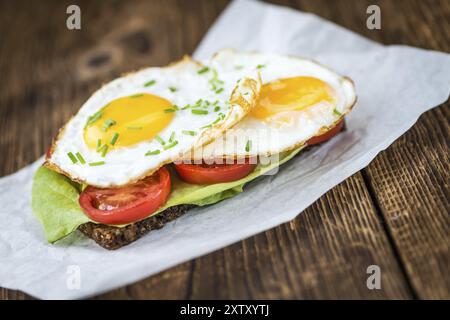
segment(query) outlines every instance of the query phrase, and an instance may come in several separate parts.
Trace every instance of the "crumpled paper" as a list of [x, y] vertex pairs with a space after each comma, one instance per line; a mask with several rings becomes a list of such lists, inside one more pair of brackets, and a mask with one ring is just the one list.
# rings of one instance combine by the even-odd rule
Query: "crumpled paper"
[[24, 291], [36, 297], [62, 299], [86, 297], [134, 282], [188, 260], [213, 251], [255, 234], [291, 220], [328, 190], [364, 167], [380, 152], [411, 127], [422, 113], [444, 102], [449, 97], [450, 83], [450, 55], [406, 46], [382, 46], [314, 15], [252, 1], [239, 0], [231, 3], [207, 34], [194, 55], [199, 59], [208, 59], [215, 51], [227, 47], [243, 50], [270, 51], [311, 57], [355, 80], [358, 99], [357, 105], [347, 118], [347, 130], [326, 144], [303, 153], [283, 166], [277, 175], [262, 177], [248, 184], [244, 193], [209, 207], [197, 208], [158, 231], [154, 231], [132, 244], [115, 251], [107, 251], [79, 233], [74, 234], [54, 245], [46, 244], [41, 227], [32, 215], [30, 204], [32, 176], [42, 160], [0, 180], [0, 286]]

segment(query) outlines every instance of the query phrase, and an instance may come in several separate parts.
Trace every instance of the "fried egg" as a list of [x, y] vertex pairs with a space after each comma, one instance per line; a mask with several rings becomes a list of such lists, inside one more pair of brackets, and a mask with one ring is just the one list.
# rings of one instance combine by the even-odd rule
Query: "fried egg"
[[230, 158], [237, 158], [277, 154], [294, 149], [304, 144], [308, 139], [326, 132], [336, 124], [350, 111], [356, 100], [354, 85], [349, 78], [341, 76], [311, 60], [297, 57], [275, 54], [251, 53], [240, 53], [227, 49], [217, 53], [208, 64], [229, 78], [239, 78], [256, 70], [260, 72], [263, 85], [256, 105], [247, 116], [232, 129], [227, 131], [225, 135], [201, 149], [195, 150], [191, 158], [198, 160], [201, 156], [202, 160], [223, 157]]
[[76, 114], [60, 131], [45, 162], [46, 166], [69, 177], [71, 180], [99, 187], [112, 187], [125, 185], [151, 174], [165, 164], [174, 161], [190, 150], [210, 142], [239, 121], [254, 107], [259, 93], [261, 83], [257, 71], [239, 81], [230, 74], [225, 79], [212, 66], [206, 67], [186, 57], [180, 61], [166, 67], [149, 68], [119, 78], [105, 85], [88, 99]]

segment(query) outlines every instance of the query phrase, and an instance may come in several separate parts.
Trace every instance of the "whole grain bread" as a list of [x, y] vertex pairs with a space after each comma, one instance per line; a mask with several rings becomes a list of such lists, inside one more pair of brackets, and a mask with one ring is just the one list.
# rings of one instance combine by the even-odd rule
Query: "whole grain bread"
[[78, 229], [84, 234], [95, 241], [99, 245], [106, 249], [113, 250], [120, 248], [135, 241], [152, 230], [159, 229], [163, 227], [167, 223], [181, 216], [186, 213], [188, 209], [194, 207], [193, 205], [179, 205], [171, 207], [160, 213], [124, 227], [117, 227], [89, 222], [81, 225]]

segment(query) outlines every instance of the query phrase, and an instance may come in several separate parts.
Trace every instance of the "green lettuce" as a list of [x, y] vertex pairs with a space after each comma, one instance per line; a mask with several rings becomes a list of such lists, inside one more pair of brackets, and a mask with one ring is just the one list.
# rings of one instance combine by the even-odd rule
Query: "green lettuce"
[[[40, 167], [37, 171], [34, 177], [32, 191], [32, 209], [34, 214], [43, 225], [45, 235], [48, 241], [52, 243], [63, 238], [73, 232], [82, 224], [89, 222], [95, 222], [91, 220], [84, 214], [79, 205], [78, 198], [81, 191], [81, 186], [66, 177], [44, 167]], [[201, 206], [213, 204], [225, 199], [230, 198], [242, 192], [245, 184], [273, 169], [294, 157], [301, 149], [301, 148], [279, 155], [278, 161], [274, 161], [266, 166], [259, 165], [252, 173], [242, 179], [233, 182], [208, 185], [195, 185], [186, 183], [179, 179], [175, 173], [171, 171], [172, 183], [172, 191], [166, 204], [158, 210], [155, 214], [159, 213], [170, 207], [183, 204], [191, 204]]]

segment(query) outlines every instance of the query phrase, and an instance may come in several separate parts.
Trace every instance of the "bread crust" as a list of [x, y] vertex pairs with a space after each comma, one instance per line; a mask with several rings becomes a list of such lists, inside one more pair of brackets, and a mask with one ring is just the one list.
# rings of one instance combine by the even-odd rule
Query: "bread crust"
[[81, 225], [78, 228], [83, 234], [92, 239], [99, 245], [108, 250], [116, 250], [137, 240], [149, 232], [164, 227], [165, 224], [178, 218], [187, 212], [191, 208], [195, 205], [179, 205], [171, 207], [156, 215], [126, 226], [124, 227], [119, 227], [89, 222]]

